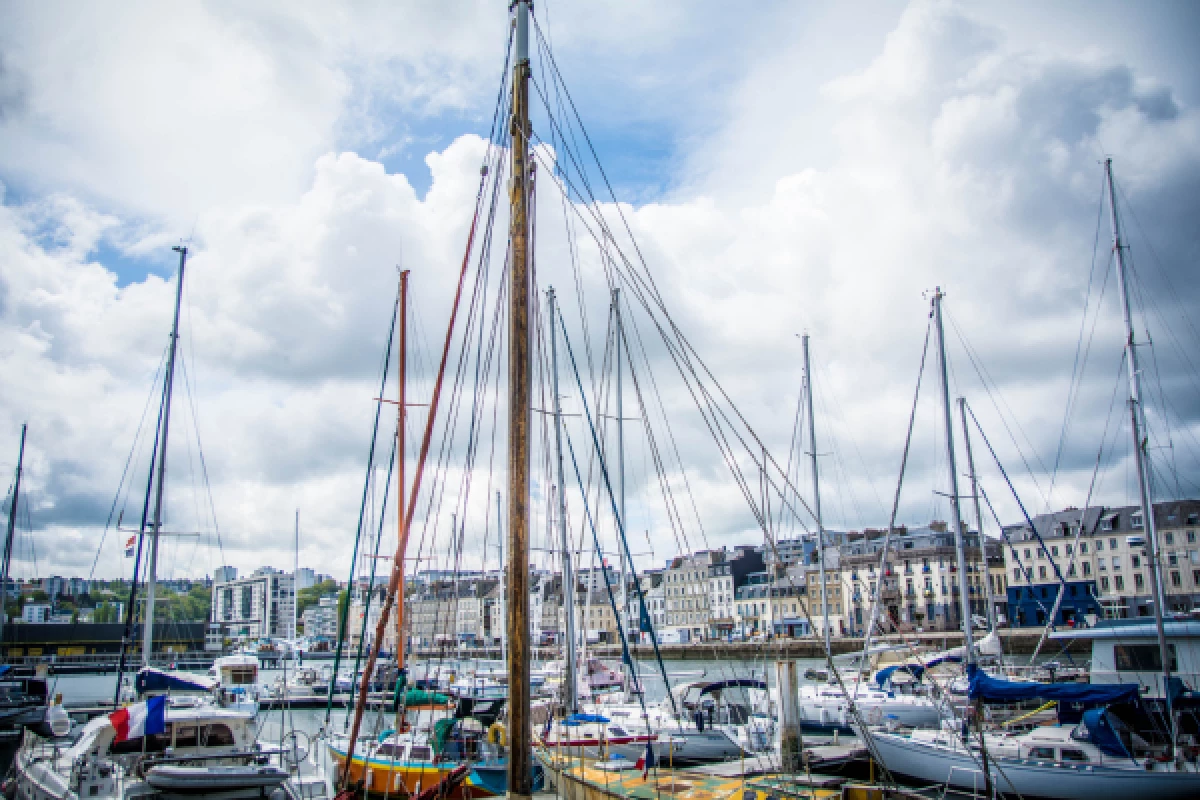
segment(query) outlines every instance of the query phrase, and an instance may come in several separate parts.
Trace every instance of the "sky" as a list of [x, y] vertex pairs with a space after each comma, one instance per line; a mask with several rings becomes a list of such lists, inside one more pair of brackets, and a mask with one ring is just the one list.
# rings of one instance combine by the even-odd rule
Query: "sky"
[[[761, 3], [735, 14], [726, 2], [538, 2], [535, 16], [613, 189], [605, 218], [623, 217], [674, 321], [780, 465], [812, 449], [790, 446], [802, 381], [801, 333], [811, 335], [824, 524], [840, 530], [888, 524], [934, 286], [944, 288], [952, 394], [966, 396], [1014, 486], [1011, 492], [984, 443], [973, 442], [982, 483], [1003, 522], [1063, 506], [1136, 502], [1121, 370], [1122, 327], [1102, 199], [1102, 159], [1112, 157], [1130, 252], [1141, 350], [1158, 499], [1200, 495], [1200, 397], [1197, 260], [1200, 255], [1200, 13], [1192, 3]], [[507, 1], [430, 3], [244, 3], [6, 4], [0, 18], [0, 470], [13, 474], [21, 423], [30, 426], [14, 574], [129, 575], [122, 544], [140, 518], [179, 257], [172, 246], [189, 247], [171, 437], [162, 577], [201, 577], [219, 566], [306, 566], [345, 578], [358, 520], [398, 266], [413, 271], [412, 395], [426, 400], [462, 257], [506, 55]], [[639, 566], [657, 564], [681, 549], [763, 540], [645, 310], [631, 303], [628, 323], [647, 339], [640, 379], [654, 378], [671, 426], [674, 489], [689, 488], [687, 524], [671, 526], [652, 466], [654, 443], [637, 422], [628, 435], [628, 527]], [[608, 292], [596, 250], [582, 245], [574, 272], [563, 203], [551, 179], [539, 201], [539, 288], [559, 287], [574, 347], [581, 349], [584, 309], [594, 349], [602, 345]], [[948, 516], [941, 407], [932, 362], [925, 373], [897, 520], [915, 526]], [[503, 472], [476, 467], [471, 498], [462, 500], [466, 474], [452, 456], [444, 490], [461, 496], [425, 525], [448, 543], [449, 508], [463, 503], [465, 564], [496, 558], [490, 489]], [[412, 412], [407, 472], [412, 478], [423, 411]], [[582, 496], [567, 492], [573, 531], [583, 531]], [[534, 132], [551, 142], [551, 118], [535, 107]], [[535, 545], [550, 539], [545, 511], [535, 511]], [[555, 478], [535, 468], [536, 506]], [[577, 415], [567, 424], [576, 447], [590, 435]], [[811, 474], [804, 467], [791, 473], [807, 503]], [[568, 413], [583, 413], [577, 390], [562, 389]], [[548, 86], [540, 51], [532, 64], [535, 85]], [[396, 539], [385, 512], [381, 551]], [[779, 534], [812, 525], [780, 518]], [[592, 509], [611, 539], [611, 513]], [[368, 496], [378, 509], [381, 473]]]

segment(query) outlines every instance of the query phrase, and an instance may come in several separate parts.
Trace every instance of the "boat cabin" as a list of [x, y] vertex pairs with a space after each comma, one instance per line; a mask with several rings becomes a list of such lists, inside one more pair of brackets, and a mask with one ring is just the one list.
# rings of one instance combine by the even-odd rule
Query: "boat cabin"
[[[1147, 618], [1120, 620], [1106, 620], [1090, 628], [1052, 632], [1051, 638], [1065, 643], [1077, 639], [1091, 640], [1090, 684], [1136, 683], [1143, 688], [1143, 697], [1163, 699], [1163, 668], [1155, 621]], [[1168, 619], [1163, 622], [1172, 676], [1180, 679], [1187, 688], [1195, 690], [1200, 684], [1200, 621], [1189, 619]]]

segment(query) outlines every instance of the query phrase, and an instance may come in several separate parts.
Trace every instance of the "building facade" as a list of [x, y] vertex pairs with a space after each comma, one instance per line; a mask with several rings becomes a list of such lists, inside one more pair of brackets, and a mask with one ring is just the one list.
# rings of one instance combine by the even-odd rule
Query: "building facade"
[[295, 597], [293, 575], [263, 566], [247, 577], [214, 583], [212, 590], [212, 622], [221, 624], [228, 636], [247, 639], [276, 638], [295, 639], [294, 619]]

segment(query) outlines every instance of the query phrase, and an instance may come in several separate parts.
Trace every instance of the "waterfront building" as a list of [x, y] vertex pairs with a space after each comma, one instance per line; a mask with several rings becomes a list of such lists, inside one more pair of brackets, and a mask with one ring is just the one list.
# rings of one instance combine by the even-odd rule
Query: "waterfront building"
[[229, 636], [249, 639], [272, 638], [291, 639], [295, 637], [293, 612], [295, 600], [294, 581], [293, 576], [270, 567], [261, 567], [249, 576], [214, 583], [212, 590], [212, 621], [221, 624]]

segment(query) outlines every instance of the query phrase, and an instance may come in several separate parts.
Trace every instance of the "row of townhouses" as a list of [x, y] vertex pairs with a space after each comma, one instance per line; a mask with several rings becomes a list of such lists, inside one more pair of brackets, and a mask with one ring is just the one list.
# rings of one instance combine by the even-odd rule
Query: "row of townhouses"
[[[955, 630], [961, 626], [961, 584], [952, 526], [936, 521], [926, 526], [844, 532], [827, 531], [825, 551], [820, 553], [813, 536], [778, 540], [773, 547], [742, 545], [675, 556], [662, 567], [631, 576], [622, 592], [620, 575], [610, 567], [579, 570], [573, 607], [577, 636], [590, 642], [616, 642], [618, 618], [630, 639], [646, 641], [652, 629], [662, 642], [689, 642], [787, 636], [818, 636], [825, 625], [833, 635], [862, 635], [869, 624], [876, 597], [884, 623], [924, 631]], [[1041, 515], [1028, 524], [1005, 526], [1002, 537], [981, 542], [977, 531], [966, 532], [966, 584], [969, 608], [977, 623], [990, 619], [1000, 626], [1086, 625], [1105, 617], [1145, 616], [1154, 613], [1146, 534], [1138, 507], [1092, 508]], [[423, 574], [409, 581], [406, 634], [415, 648], [444, 647], [460, 643], [497, 645], [503, 637], [503, 585], [499, 573], [444, 574]], [[1168, 611], [1189, 611], [1200, 605], [1200, 500], [1157, 504], [1155, 514], [1162, 561], [1163, 589]], [[562, 642], [566, 627], [561, 576], [535, 571], [531, 577], [531, 635], [539, 643]], [[886, 542], [890, 557], [881, 558]]]

